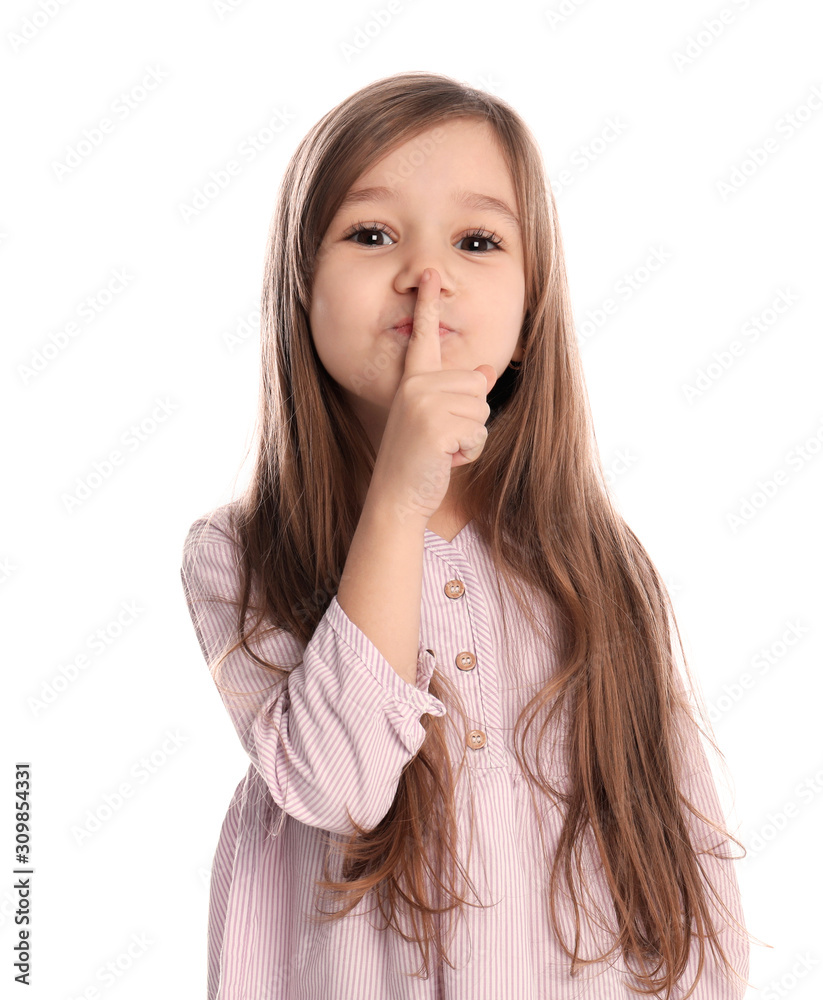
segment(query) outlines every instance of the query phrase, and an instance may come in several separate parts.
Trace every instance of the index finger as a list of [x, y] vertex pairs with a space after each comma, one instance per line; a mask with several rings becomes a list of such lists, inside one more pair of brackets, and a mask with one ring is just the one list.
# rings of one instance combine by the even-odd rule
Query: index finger
[[421, 280], [414, 311], [412, 329], [405, 358], [404, 375], [443, 370], [439, 328], [440, 324], [440, 295], [441, 285], [438, 272], [432, 268], [426, 268], [423, 273], [429, 272], [429, 280]]

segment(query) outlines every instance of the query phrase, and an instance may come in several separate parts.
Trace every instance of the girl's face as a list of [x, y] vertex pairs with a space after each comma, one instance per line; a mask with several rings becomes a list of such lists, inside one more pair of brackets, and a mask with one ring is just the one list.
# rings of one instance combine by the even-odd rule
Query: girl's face
[[[429, 265], [438, 271], [441, 283], [440, 322], [454, 332], [441, 333], [442, 368], [472, 370], [482, 363], [491, 364], [499, 376], [511, 360], [523, 357], [519, 339], [525, 312], [525, 283], [522, 241], [516, 217], [517, 207], [512, 180], [491, 128], [481, 121], [458, 121], [427, 131], [390, 152], [356, 180], [325, 234], [319, 252], [314, 276], [309, 321], [314, 344], [323, 367], [341, 387], [377, 449], [391, 404], [402, 376], [408, 336], [392, 328], [413, 316], [421, 274]], [[507, 207], [484, 204], [470, 208], [461, 200], [467, 195], [496, 199]], [[386, 188], [366, 196], [366, 188]]]

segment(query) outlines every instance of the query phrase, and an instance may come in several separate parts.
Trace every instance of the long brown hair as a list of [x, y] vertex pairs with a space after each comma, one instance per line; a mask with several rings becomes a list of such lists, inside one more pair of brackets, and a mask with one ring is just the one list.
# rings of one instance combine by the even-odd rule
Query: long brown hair
[[[284, 629], [307, 644], [337, 589], [376, 457], [366, 434], [314, 350], [308, 319], [314, 270], [325, 232], [345, 194], [362, 172], [395, 147], [427, 130], [460, 119], [482, 120], [492, 128], [511, 171], [522, 221], [526, 290], [522, 367], [505, 372], [491, 392], [487, 442], [479, 459], [458, 469], [463, 504], [532, 628], [545, 630], [549, 615], [554, 656], [543, 687], [524, 707], [515, 727], [516, 756], [531, 791], [563, 807], [564, 823], [550, 873], [551, 924], [575, 970], [621, 950], [643, 993], [670, 993], [686, 968], [694, 936], [699, 940], [698, 985], [707, 940], [727, 972], [734, 971], [713, 924], [700, 853], [690, 838], [687, 810], [740, 847], [744, 846], [687, 800], [680, 787], [695, 759], [687, 754], [700, 727], [678, 674], [672, 633], [683, 648], [666, 588], [643, 546], [613, 505], [596, 446], [569, 299], [560, 231], [538, 144], [520, 116], [503, 100], [442, 75], [410, 71], [373, 82], [331, 109], [302, 139], [283, 176], [269, 235], [262, 299], [261, 385], [254, 467], [250, 485], [230, 507], [240, 552], [236, 642], [220, 659], [239, 647], [282, 682], [290, 665], [266, 663], [250, 645], [262, 628]], [[374, 830], [359, 828], [339, 849], [341, 880], [330, 880], [328, 864], [318, 885], [344, 903], [319, 919], [340, 919], [373, 890], [388, 925], [419, 946], [428, 969], [430, 941], [447, 963], [439, 916], [471, 904], [457, 889], [456, 820], [453, 798], [458, 762], [451, 762], [445, 734], [452, 712], [443, 717], [422, 716], [426, 739], [401, 776], [393, 805]], [[596, 848], [614, 905], [619, 933], [606, 956], [579, 958], [579, 916], [571, 863], [582, 878], [580, 848], [584, 836]], [[562, 717], [568, 786], [555, 789], [527, 749], [527, 736], [538, 747]], [[576, 926], [573, 952], [564, 943], [554, 909], [561, 872], [573, 896]], [[436, 668], [428, 690], [463, 714], [456, 691]], [[546, 615], [535, 615], [525, 594], [545, 596]], [[413, 922], [410, 935], [400, 929], [401, 910]]]

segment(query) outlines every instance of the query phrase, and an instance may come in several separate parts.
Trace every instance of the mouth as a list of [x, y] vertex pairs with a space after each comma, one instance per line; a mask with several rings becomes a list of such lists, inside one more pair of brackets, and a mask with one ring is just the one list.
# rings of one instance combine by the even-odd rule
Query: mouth
[[[391, 329], [405, 336], [410, 336], [414, 325], [410, 322], [394, 325]], [[442, 324], [439, 327], [439, 333], [441, 337], [454, 334], [457, 332], [452, 329]]]

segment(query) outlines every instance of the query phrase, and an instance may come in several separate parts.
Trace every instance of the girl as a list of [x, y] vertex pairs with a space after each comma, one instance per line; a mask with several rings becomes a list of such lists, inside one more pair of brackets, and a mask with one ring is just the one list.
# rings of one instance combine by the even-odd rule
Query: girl
[[251, 765], [232, 798], [215, 854], [210, 889], [208, 994], [209, 1000], [433, 998], [492, 1000], [693, 996], [699, 1000], [743, 997], [750, 950], [728, 841], [714, 783], [674, 653], [676, 627], [667, 590], [644, 548], [613, 506], [596, 449], [575, 335], [555, 207], [535, 138], [504, 101], [440, 75], [409, 71], [369, 84], [326, 114], [301, 142], [286, 171], [270, 233], [263, 292], [259, 435], [253, 480], [242, 497], [193, 522], [184, 545], [182, 577], [194, 628]]

